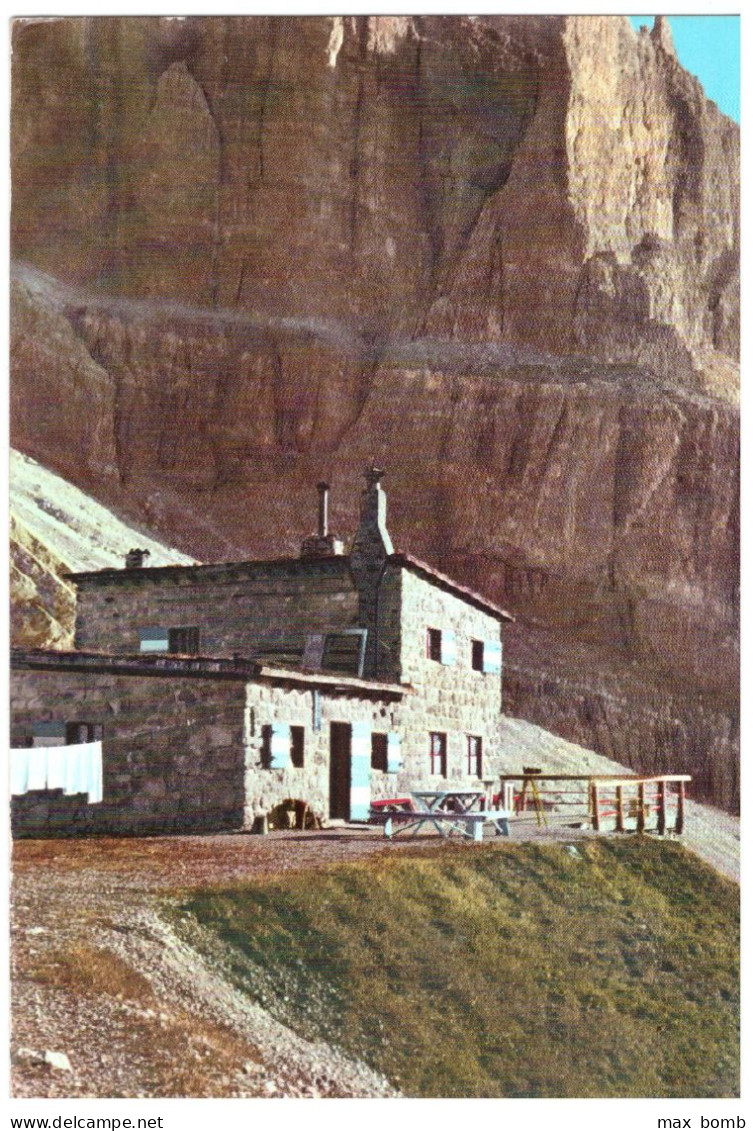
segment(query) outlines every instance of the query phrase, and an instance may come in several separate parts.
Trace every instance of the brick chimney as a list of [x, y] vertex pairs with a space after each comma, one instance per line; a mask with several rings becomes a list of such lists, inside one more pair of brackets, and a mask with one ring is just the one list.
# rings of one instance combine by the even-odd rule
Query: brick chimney
[[125, 569], [138, 569], [143, 567], [144, 563], [144, 559], [150, 556], [149, 550], [132, 549], [125, 555]]
[[329, 483], [321, 482], [316, 485], [319, 494], [318, 515], [318, 533], [303, 540], [301, 547], [300, 555], [302, 559], [314, 559], [341, 555], [345, 552], [343, 542], [337, 539], [329, 532], [328, 523]]

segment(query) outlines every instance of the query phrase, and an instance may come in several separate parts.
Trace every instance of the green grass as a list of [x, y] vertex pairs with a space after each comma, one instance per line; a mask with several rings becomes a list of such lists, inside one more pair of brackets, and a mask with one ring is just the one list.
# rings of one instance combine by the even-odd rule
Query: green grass
[[212, 950], [236, 985], [304, 1036], [328, 1040], [386, 1074], [406, 1094], [416, 1096], [595, 1096], [720, 1097], [738, 1095], [738, 889], [678, 846], [640, 837], [581, 843], [574, 854], [561, 845], [448, 846], [436, 851], [382, 854], [356, 864], [292, 874], [234, 888], [191, 892], [173, 915], [187, 937]]

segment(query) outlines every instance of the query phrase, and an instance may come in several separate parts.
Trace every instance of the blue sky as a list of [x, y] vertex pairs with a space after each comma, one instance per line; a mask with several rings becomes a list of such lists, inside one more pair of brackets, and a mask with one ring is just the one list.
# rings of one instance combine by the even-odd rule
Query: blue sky
[[[678, 59], [682, 65], [699, 79], [708, 97], [717, 103], [723, 112], [739, 123], [740, 117], [740, 22], [738, 16], [670, 16], [669, 18]], [[629, 16], [634, 27], [653, 23], [654, 16]]]

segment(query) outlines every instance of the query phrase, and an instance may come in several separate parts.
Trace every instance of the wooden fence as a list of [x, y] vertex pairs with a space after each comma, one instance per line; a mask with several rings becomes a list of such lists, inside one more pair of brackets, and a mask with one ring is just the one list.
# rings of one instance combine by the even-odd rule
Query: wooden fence
[[681, 834], [684, 828], [685, 784], [691, 780], [691, 775], [659, 775], [644, 777], [632, 775], [585, 775], [549, 774], [543, 771], [526, 771], [522, 773], [500, 775], [502, 807], [510, 811], [514, 820], [532, 820], [546, 828], [549, 824], [557, 826], [589, 827], [597, 831], [676, 833]]

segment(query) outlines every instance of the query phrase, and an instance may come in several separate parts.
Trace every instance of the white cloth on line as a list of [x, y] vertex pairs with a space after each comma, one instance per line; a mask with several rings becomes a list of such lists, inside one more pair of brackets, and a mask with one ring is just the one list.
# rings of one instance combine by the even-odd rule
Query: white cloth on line
[[68, 748], [64, 746], [52, 747], [47, 750], [47, 790], [65, 789], [68, 758]]
[[64, 786], [63, 786], [65, 794], [69, 795], [77, 793], [84, 792], [84, 784], [81, 780], [82, 776], [80, 772], [80, 761], [75, 753], [76, 747], [71, 747], [71, 756], [66, 758], [66, 772]]
[[69, 748], [70, 756], [68, 760], [65, 789], [65, 793], [70, 795], [88, 792], [88, 764], [87, 744], [77, 744]]
[[88, 803], [93, 805], [103, 801], [102, 741], [68, 746], [19, 748], [10, 750], [11, 780], [11, 794], [17, 796], [33, 790], [47, 790], [62, 789], [66, 795], [86, 794]]
[[66, 747], [66, 765], [65, 790], [66, 794], [86, 793], [90, 804], [102, 802], [102, 742], [98, 742], [82, 743]]
[[102, 742], [92, 742], [78, 747], [82, 773], [88, 798], [90, 804], [101, 802], [103, 797], [102, 778]]
[[28, 770], [27, 791], [45, 790], [47, 787], [47, 762], [48, 748], [28, 748]]
[[28, 786], [28, 773], [29, 767], [28, 752], [28, 748], [19, 748], [10, 750], [10, 773], [11, 795], [21, 795], [27, 792]]

